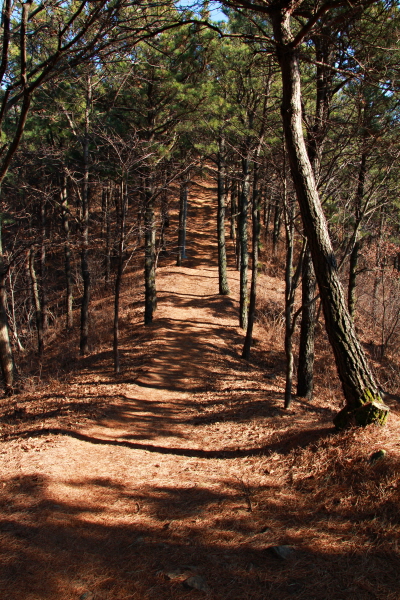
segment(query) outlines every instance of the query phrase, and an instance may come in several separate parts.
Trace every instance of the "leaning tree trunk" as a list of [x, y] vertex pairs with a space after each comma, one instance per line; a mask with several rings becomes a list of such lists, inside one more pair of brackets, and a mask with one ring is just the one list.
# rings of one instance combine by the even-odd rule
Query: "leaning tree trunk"
[[218, 165], [218, 207], [217, 224], [218, 246], [219, 289], [219, 294], [224, 295], [229, 295], [229, 288], [227, 276], [227, 262], [225, 236], [225, 215], [226, 193], [225, 181], [226, 177], [225, 152], [225, 139], [222, 134], [219, 140]]
[[335, 259], [327, 225], [317, 190], [311, 165], [308, 156], [303, 132], [300, 77], [297, 51], [292, 44], [293, 38], [290, 27], [290, 11], [278, 7], [272, 13], [272, 20], [282, 78], [282, 116], [288, 155], [303, 222], [312, 257], [323, 308], [327, 332], [334, 354], [338, 373], [346, 401], [346, 407], [335, 417], [335, 425], [340, 428], [355, 424], [363, 425], [373, 422], [385, 423], [388, 413], [388, 408], [381, 404], [378, 388], [356, 335], [353, 322], [348, 312], [343, 290], [339, 278]]

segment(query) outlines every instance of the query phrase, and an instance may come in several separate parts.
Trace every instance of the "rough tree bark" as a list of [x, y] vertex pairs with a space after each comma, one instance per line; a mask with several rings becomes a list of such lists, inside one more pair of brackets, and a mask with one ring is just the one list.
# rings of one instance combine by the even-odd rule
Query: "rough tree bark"
[[321, 298], [327, 332], [334, 354], [338, 373], [346, 401], [346, 407], [335, 417], [335, 423], [338, 429], [353, 424], [364, 425], [371, 422], [385, 423], [389, 409], [381, 403], [378, 388], [356, 335], [353, 322], [348, 312], [343, 290], [339, 280], [336, 262], [329, 234], [308, 155], [303, 132], [300, 75], [298, 54], [290, 26], [291, 12], [287, 7], [279, 4], [270, 10], [282, 80], [282, 116], [286, 142], [293, 180], [310, 249]]

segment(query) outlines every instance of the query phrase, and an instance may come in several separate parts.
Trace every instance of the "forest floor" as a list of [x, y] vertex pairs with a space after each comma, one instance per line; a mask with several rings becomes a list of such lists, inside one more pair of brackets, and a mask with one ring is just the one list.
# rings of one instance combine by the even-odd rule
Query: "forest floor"
[[[113, 373], [108, 328], [111, 318], [112, 296], [94, 301], [95, 345], [89, 357], [71, 360], [70, 339], [52, 341], [49, 363], [42, 366], [41, 383], [10, 399], [1, 399], [0, 490], [0, 600], [153, 600], [209, 598], [217, 600], [272, 600], [399, 599], [400, 421], [395, 409], [386, 428], [370, 427], [338, 434], [332, 428], [332, 416], [340, 408], [340, 396], [328, 354], [318, 368], [328, 374], [317, 387], [314, 402], [295, 399], [292, 410], [283, 410], [284, 368], [281, 338], [273, 328], [268, 332], [257, 325], [251, 362], [240, 359], [244, 335], [238, 327], [238, 275], [231, 260], [229, 273], [230, 297], [219, 296], [213, 216], [215, 191], [197, 186], [192, 189], [189, 214], [188, 257], [183, 268], [161, 263], [157, 276], [158, 308], [153, 325], [144, 328], [138, 276], [127, 275], [123, 298], [121, 354], [122, 372], [117, 378]], [[282, 303], [284, 283], [263, 273], [259, 288], [272, 307]], [[388, 452], [385, 458], [372, 463], [370, 454], [383, 448]]]

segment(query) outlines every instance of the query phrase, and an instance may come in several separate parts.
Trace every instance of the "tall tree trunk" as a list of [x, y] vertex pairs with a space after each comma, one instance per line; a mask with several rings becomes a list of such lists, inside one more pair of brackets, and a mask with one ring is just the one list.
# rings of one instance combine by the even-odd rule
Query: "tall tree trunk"
[[218, 166], [218, 207], [217, 224], [218, 246], [218, 258], [219, 280], [219, 294], [224, 295], [229, 295], [229, 288], [227, 276], [227, 262], [225, 236], [225, 216], [226, 194], [225, 180], [226, 178], [225, 151], [225, 139], [222, 133], [219, 139]]
[[35, 316], [37, 333], [38, 343], [38, 353], [41, 360], [44, 350], [44, 341], [43, 328], [42, 311], [40, 301], [39, 289], [37, 277], [34, 263], [35, 259], [35, 252], [32, 246], [28, 252], [28, 259], [27, 263], [28, 271], [30, 276], [32, 293], [34, 303], [35, 311]]
[[242, 172], [243, 178], [240, 199], [239, 230], [238, 235], [240, 242], [240, 306], [239, 323], [241, 328], [246, 330], [248, 321], [248, 291], [247, 287], [248, 283], [248, 236], [247, 219], [249, 202], [250, 184], [250, 168], [248, 155], [242, 161]]
[[315, 320], [316, 306], [315, 302], [316, 284], [312, 262], [311, 254], [308, 247], [307, 247], [303, 261], [302, 272], [302, 303], [299, 351], [297, 389], [297, 396], [311, 399], [313, 394], [315, 332]]
[[43, 334], [45, 334], [48, 328], [48, 302], [47, 298], [46, 263], [46, 202], [44, 197], [41, 202], [40, 210], [41, 226], [41, 237], [40, 260], [40, 268], [41, 298], [42, 320], [42, 324]]
[[112, 183], [110, 180], [103, 191], [103, 200], [104, 206], [103, 213], [104, 223], [105, 245], [104, 274], [104, 281], [106, 289], [110, 285], [111, 273], [111, 212], [112, 198], [113, 190]]
[[338, 373], [346, 401], [346, 408], [337, 415], [334, 422], [339, 429], [353, 423], [363, 425], [372, 421], [383, 423], [386, 419], [389, 410], [379, 403], [380, 398], [377, 385], [372, 374], [363, 351], [357, 339], [353, 322], [348, 312], [343, 290], [339, 278], [335, 259], [327, 225], [317, 190], [311, 165], [308, 156], [303, 132], [300, 75], [297, 51], [292, 45], [293, 38], [290, 27], [290, 10], [277, 6], [271, 14], [275, 39], [277, 43], [277, 53], [282, 75], [282, 115], [287, 149], [293, 180], [310, 249], [320, 293], [328, 336], [333, 349]]
[[294, 367], [293, 344], [293, 337], [294, 329], [292, 321], [295, 296], [295, 284], [293, 276], [294, 233], [294, 202], [287, 199], [286, 182], [285, 183], [285, 203], [285, 221], [286, 243], [285, 283], [285, 342], [284, 342], [286, 362], [286, 370], [284, 404], [285, 409], [290, 408], [292, 400], [292, 390]]
[[276, 200], [274, 208], [274, 222], [273, 226], [272, 245], [272, 251], [273, 257], [276, 257], [280, 235], [281, 225], [281, 220], [282, 208], [280, 202]]
[[258, 185], [259, 166], [257, 162], [254, 163], [253, 186], [252, 209], [252, 228], [253, 232], [252, 239], [252, 275], [250, 295], [247, 330], [242, 355], [244, 359], [249, 360], [253, 335], [253, 331], [256, 308], [256, 295], [257, 289], [258, 267], [259, 248], [260, 238], [260, 193]]
[[231, 181], [230, 204], [230, 238], [235, 244], [236, 238], [236, 234], [237, 212], [237, 200], [236, 202], [237, 194], [237, 184], [235, 180]]
[[119, 229], [118, 254], [118, 261], [115, 282], [114, 309], [113, 343], [114, 367], [114, 372], [119, 375], [120, 372], [119, 339], [119, 318], [120, 294], [123, 272], [124, 257], [125, 237], [125, 229], [127, 205], [127, 191], [126, 186], [123, 181], [121, 181], [120, 192], [120, 205], [117, 211], [118, 215]]
[[89, 135], [90, 115], [92, 99], [92, 86], [91, 75], [87, 76], [87, 92], [85, 112], [85, 131], [83, 143], [83, 156], [84, 174], [82, 196], [82, 239], [81, 262], [81, 267], [83, 283], [83, 291], [81, 307], [80, 349], [81, 356], [88, 354], [89, 350], [88, 342], [89, 336], [89, 318], [90, 286], [91, 282], [88, 259], [89, 245]]
[[[329, 117], [332, 94], [332, 82], [333, 72], [327, 65], [331, 64], [332, 54], [332, 38], [329, 29], [321, 36], [315, 36], [313, 40], [316, 51], [317, 66], [316, 71], [316, 96], [314, 122], [312, 128], [308, 130], [307, 139], [307, 152], [313, 171], [315, 180], [319, 181], [321, 157]], [[297, 395], [311, 399], [313, 394], [314, 380], [315, 338], [315, 303], [313, 299], [315, 295], [316, 283], [311, 255], [308, 246], [304, 258], [302, 273], [302, 302], [298, 370]]]
[[358, 261], [362, 243], [358, 236], [358, 231], [362, 217], [362, 204], [364, 193], [365, 180], [367, 169], [367, 156], [366, 152], [363, 152], [361, 158], [360, 166], [358, 176], [358, 182], [355, 201], [355, 223], [354, 242], [350, 257], [348, 291], [348, 308], [350, 315], [354, 318], [356, 302], [356, 283], [357, 277]]
[[67, 177], [64, 175], [62, 182], [60, 195], [61, 203], [61, 211], [62, 221], [65, 239], [64, 244], [64, 263], [66, 283], [66, 326], [67, 330], [71, 330], [73, 327], [73, 281], [71, 263], [70, 231], [69, 220], [68, 196], [67, 189]]
[[6, 395], [10, 395], [13, 393], [14, 377], [14, 365], [12, 349], [9, 337], [9, 331], [7, 315], [7, 301], [6, 280], [8, 269], [5, 263], [3, 252], [2, 239], [2, 215], [0, 215], [0, 364], [4, 382], [4, 386]]
[[187, 258], [186, 253], [186, 239], [187, 217], [188, 189], [189, 181], [188, 174], [184, 174], [180, 187], [180, 205], [179, 218], [178, 241], [177, 266], [181, 266], [183, 261], [183, 260]]
[[145, 186], [145, 204], [144, 217], [145, 239], [145, 310], [144, 321], [145, 325], [152, 323], [154, 312], [157, 306], [156, 287], [156, 236], [155, 227], [154, 204], [154, 193], [151, 175], [146, 179]]

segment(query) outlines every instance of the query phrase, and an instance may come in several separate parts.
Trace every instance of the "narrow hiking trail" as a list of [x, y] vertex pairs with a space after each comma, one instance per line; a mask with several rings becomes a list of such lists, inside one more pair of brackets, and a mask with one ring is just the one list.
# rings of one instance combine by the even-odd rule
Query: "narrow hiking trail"
[[[244, 336], [237, 326], [238, 276], [230, 256], [230, 297], [219, 297], [215, 226], [215, 189], [197, 186], [191, 193], [189, 214], [188, 257], [184, 267], [161, 266], [157, 273], [158, 309], [152, 326], [142, 327], [141, 305], [132, 301], [132, 288], [125, 284], [121, 353], [123, 371], [120, 377], [113, 376], [111, 347], [103, 347], [82, 360], [66, 381], [23, 397], [9, 416], [0, 451], [1, 480], [0, 485], [0, 600], [147, 600], [188, 599], [206, 596], [218, 600], [283, 600], [289, 598], [335, 598], [336, 569], [327, 555], [323, 581], [313, 554], [326, 544], [338, 556], [343, 543], [343, 531], [320, 510], [310, 523], [311, 510], [292, 485], [296, 475], [292, 467], [297, 447], [330, 435], [332, 409], [297, 402], [295, 411], [283, 411], [283, 375], [281, 354], [256, 349], [264, 359], [247, 363], [239, 358]], [[292, 562], [281, 561], [266, 549], [283, 543], [301, 546], [303, 550]], [[263, 293], [276, 302], [282, 301], [283, 282], [263, 275]], [[60, 346], [59, 361], [65, 352]]]
[[[0, 458], [3, 483], [2, 506], [11, 513], [1, 532], [5, 568], [0, 589], [2, 600], [50, 598], [60, 600], [77, 598], [132, 599], [187, 597], [208, 591], [216, 598], [261, 598], [245, 576], [240, 586], [231, 573], [240, 565], [253, 580], [251, 559], [239, 547], [250, 534], [257, 533], [258, 519], [248, 519], [253, 509], [251, 483], [255, 477], [258, 485], [266, 476], [260, 452], [273, 436], [257, 421], [276, 408], [272, 399], [267, 405], [269, 391], [261, 372], [238, 359], [243, 337], [237, 326], [237, 301], [238, 273], [230, 270], [231, 297], [219, 297], [213, 212], [214, 191], [201, 190], [200, 198], [192, 197], [189, 215], [188, 258], [184, 267], [169, 266], [158, 270], [158, 308], [153, 325], [146, 328], [136, 325], [134, 335], [126, 336], [121, 349], [127, 373], [130, 350], [135, 343], [146, 358], [132, 377], [112, 378], [110, 364], [103, 369], [104, 361], [97, 364], [95, 355], [83, 374], [75, 374], [60, 391], [59, 403], [77, 404], [82, 395], [87, 403], [104, 402], [94, 418], [87, 416], [26, 429], [10, 439]], [[181, 583], [193, 574], [201, 590], [185, 589]], [[253, 419], [240, 419], [248, 399], [252, 400]], [[174, 577], [167, 575], [170, 570], [179, 569]]]

